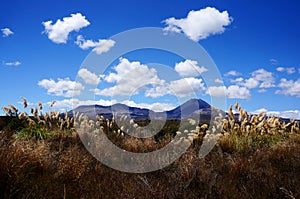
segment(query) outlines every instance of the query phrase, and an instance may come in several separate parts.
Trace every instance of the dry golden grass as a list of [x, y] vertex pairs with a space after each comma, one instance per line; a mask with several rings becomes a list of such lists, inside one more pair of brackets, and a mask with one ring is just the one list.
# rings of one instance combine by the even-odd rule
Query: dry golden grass
[[[136, 138], [126, 135], [126, 130], [131, 128], [137, 123], [143, 124], [148, 121], [131, 121], [129, 126], [118, 127], [113, 120], [107, 120], [101, 117], [96, 121], [91, 121], [86, 117], [76, 114], [75, 119], [69, 118], [66, 113], [62, 118], [58, 112], [39, 113], [38, 117], [32, 118], [25, 114], [20, 118], [21, 113], [9, 118], [1, 118], [0, 123], [6, 126], [0, 133], [0, 198], [300, 198], [300, 145], [299, 122], [291, 120], [287, 124], [274, 117], [268, 117], [263, 114], [256, 116], [250, 115], [236, 103], [234, 107], [230, 107], [228, 116], [224, 117], [220, 115], [212, 124], [214, 128], [189, 120], [183, 125], [194, 124], [192, 128], [183, 132], [177, 132], [178, 121], [169, 121], [154, 139], [150, 138], [142, 139]], [[88, 140], [91, 126], [102, 130], [118, 146], [131, 152], [144, 152], [153, 151], [164, 146], [172, 140], [176, 133], [184, 139], [191, 139], [194, 143], [177, 161], [163, 169], [148, 173], [141, 174], [123, 173], [107, 167], [99, 162], [86, 150], [81, 141], [86, 136]], [[200, 159], [198, 153], [203, 141], [213, 136], [216, 129], [220, 129], [221, 134], [217, 144], [208, 155]], [[35, 130], [43, 135], [50, 132], [52, 136], [40, 138], [33, 137], [26, 139], [16, 136], [24, 130]], [[81, 135], [81, 140], [74, 129], [74, 125], [80, 130], [85, 130]], [[237, 109], [241, 114], [237, 116], [230, 114], [233, 108]], [[33, 109], [33, 114], [39, 110]]]

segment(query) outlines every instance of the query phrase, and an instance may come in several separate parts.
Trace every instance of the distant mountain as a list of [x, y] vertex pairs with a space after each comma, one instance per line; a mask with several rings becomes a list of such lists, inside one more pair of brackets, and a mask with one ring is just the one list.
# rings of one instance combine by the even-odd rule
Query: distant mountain
[[[130, 115], [130, 117], [136, 120], [142, 120], [149, 119], [151, 114], [151, 119], [159, 119], [167, 117], [167, 119], [181, 119], [195, 116], [200, 114], [203, 119], [205, 118], [209, 120], [211, 115], [211, 106], [206, 102], [200, 99], [191, 99], [179, 106], [171, 110], [163, 112], [155, 112], [151, 110], [143, 108], [132, 107], [122, 104], [118, 103], [111, 106], [91, 105], [86, 105], [80, 106], [74, 109], [75, 112], [83, 113], [93, 119], [97, 115], [101, 115], [106, 118], [112, 118], [113, 113], [119, 115], [119, 116], [124, 115]], [[73, 111], [70, 111], [69, 114], [71, 116], [73, 115]]]
[[194, 115], [198, 113], [199, 114], [211, 114], [211, 106], [206, 102], [200, 99], [192, 99], [188, 101], [179, 106], [172, 110], [168, 111], [166, 111], [168, 120], [169, 119], [177, 119], [186, 118]]

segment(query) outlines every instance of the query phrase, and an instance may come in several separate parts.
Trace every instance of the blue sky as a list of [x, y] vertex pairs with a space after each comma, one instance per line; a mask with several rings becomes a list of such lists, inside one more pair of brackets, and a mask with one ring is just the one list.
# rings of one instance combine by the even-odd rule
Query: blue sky
[[[300, 4], [297, 0], [287, 1], [247, 1], [229, 0], [225, 1], [215, 0], [204, 1], [189, 0], [141, 1], [136, 0], [116, 1], [54, 1], [1, 1], [0, 12], [0, 69], [1, 107], [16, 103], [22, 112], [20, 96], [24, 96], [34, 107], [38, 101], [45, 103], [57, 100], [55, 108], [71, 110], [72, 104], [93, 103], [92, 101], [79, 102], [83, 84], [76, 79], [77, 75], [85, 82], [89, 80], [98, 88], [95, 97], [96, 101], [105, 105], [117, 101], [108, 94], [113, 91], [123, 93], [123, 97], [118, 99], [131, 105], [161, 109], [169, 109], [179, 104], [170, 90], [175, 89], [177, 93], [191, 97], [184, 86], [183, 79], [191, 85], [198, 97], [209, 101], [209, 95], [219, 96], [223, 91], [227, 98], [227, 105], [239, 102], [249, 111], [256, 112], [264, 110], [272, 114], [278, 114], [300, 118], [300, 36]], [[202, 45], [214, 61], [220, 71], [224, 85], [208, 88], [200, 76], [193, 76], [191, 65], [198, 70], [199, 74], [207, 72], [204, 66], [191, 60], [184, 60], [165, 52], [147, 50], [125, 54], [114, 62], [105, 74], [96, 74], [79, 67], [91, 51], [101, 54], [107, 53], [117, 45], [112, 36], [124, 31], [144, 27], [155, 27], [164, 28], [168, 34], [180, 32], [189, 39]], [[139, 76], [137, 71], [148, 75], [142, 77], [159, 85], [159, 89], [153, 90], [154, 86], [143, 88], [133, 95], [127, 96], [123, 92], [131, 91], [120, 83], [121, 74], [126, 69], [134, 80]], [[165, 69], [164, 64], [174, 68], [168, 72], [159, 72]], [[172, 72], [174, 79], [167, 79]], [[75, 93], [69, 90], [75, 86]], [[148, 63], [161, 63], [161, 65]]]

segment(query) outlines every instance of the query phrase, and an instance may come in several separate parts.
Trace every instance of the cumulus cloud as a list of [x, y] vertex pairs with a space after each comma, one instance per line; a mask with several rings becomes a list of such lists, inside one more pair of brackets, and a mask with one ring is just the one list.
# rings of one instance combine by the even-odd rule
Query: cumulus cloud
[[220, 34], [224, 32], [226, 26], [230, 25], [233, 20], [229, 15], [227, 11], [221, 12], [215, 8], [211, 7], [206, 7], [206, 8], [194, 11], [194, 10], [189, 12], [186, 18], [176, 19], [172, 17], [162, 21], [168, 26], [164, 28], [164, 31], [169, 32], [178, 32], [176, 33], [182, 32], [186, 35], [192, 40], [197, 41], [204, 39], [211, 35]]
[[[74, 98], [69, 98], [71, 99], [56, 100], [56, 102], [53, 107], [53, 108], [63, 110], [68, 109], [72, 109], [82, 105], [93, 105], [97, 104], [99, 105], [108, 106], [117, 103], [115, 100], [102, 100], [104, 99], [96, 100], [81, 100]], [[52, 102], [48, 102], [49, 106], [51, 103]]]
[[241, 82], [240, 85], [244, 86], [249, 89], [251, 89], [255, 88], [259, 86], [259, 81], [257, 79], [253, 78], [248, 78], [250, 79], [246, 79], [245, 82]]
[[115, 72], [113, 72], [104, 77], [105, 81], [112, 83], [116, 83], [116, 85], [102, 90], [95, 90], [98, 95], [108, 96], [119, 95], [129, 96], [137, 93], [148, 85], [160, 85], [164, 84], [164, 80], [158, 79], [157, 72], [154, 68], [150, 68], [146, 65], [142, 64], [137, 61], [131, 62], [125, 58], [120, 58], [118, 65], [114, 67]]
[[296, 69], [293, 67], [286, 68], [284, 67], [278, 67], [275, 69], [279, 72], [287, 72], [288, 74], [292, 74], [296, 72]]
[[[259, 87], [261, 91], [267, 91], [264, 89], [268, 88], [275, 87], [275, 80], [274, 76], [272, 72], [269, 72], [264, 69], [258, 69], [251, 73], [251, 77], [247, 79], [240, 77], [233, 79], [232, 79], [229, 81], [236, 84], [236, 85], [244, 87], [248, 89], [252, 89], [257, 88]], [[227, 73], [226, 72], [225, 76], [235, 76], [239, 74], [235, 71], [231, 71]]]
[[17, 66], [21, 65], [21, 62], [17, 61], [13, 61], [15, 62], [5, 62], [3, 63], [7, 66]]
[[257, 115], [261, 113], [267, 112], [267, 109], [265, 108], [261, 108], [259, 109], [258, 109], [254, 111], [250, 112], [253, 114], [256, 114]]
[[229, 80], [231, 81], [230, 82], [239, 84], [243, 83], [244, 79], [241, 77], [238, 78]]
[[222, 84], [223, 82], [224, 81], [218, 78], [214, 80], [215, 83], [219, 83]]
[[98, 41], [89, 40], [85, 40], [83, 36], [82, 35], [78, 35], [76, 40], [75, 43], [76, 44], [82, 49], [85, 50], [91, 48], [93, 48], [93, 52], [95, 52], [100, 55], [101, 54], [105, 52], [107, 52], [115, 45], [115, 41], [110, 39], [108, 40], [103, 39], [99, 39]]
[[204, 72], [208, 71], [208, 69], [202, 66], [198, 66], [198, 62], [196, 61], [190, 60], [188, 59], [183, 62], [176, 63], [175, 66], [175, 70], [180, 76], [185, 77], [195, 77], [202, 74]]
[[145, 95], [146, 97], [150, 97], [155, 98], [164, 96], [170, 94], [170, 91], [167, 83], [163, 85], [157, 85], [153, 87], [148, 89], [145, 91]]
[[83, 68], [78, 71], [78, 76], [83, 79], [85, 83], [95, 85], [99, 84], [100, 80], [100, 77], [85, 68]]
[[64, 79], [60, 79], [59, 77], [58, 81], [56, 81], [52, 79], [44, 79], [38, 82], [38, 85], [43, 88], [46, 89], [48, 94], [58, 96], [71, 97], [73, 96], [80, 95], [81, 91], [85, 88], [80, 83], [73, 81], [72, 81], [68, 78]]
[[269, 111], [265, 108], [261, 108], [261, 109], [256, 110], [251, 113], [254, 114], [259, 114], [263, 112], [267, 113], [268, 116], [274, 116], [284, 118], [290, 118], [299, 120], [300, 118], [300, 110], [293, 110], [277, 111]]
[[209, 88], [208, 86], [206, 93], [212, 96], [217, 97], [224, 97], [226, 96], [226, 92], [227, 90], [225, 86], [210, 86]]
[[268, 91], [265, 89], [259, 89], [258, 92], [260, 93], [264, 93]]
[[274, 93], [279, 94], [281, 94], [291, 96], [295, 96], [299, 98], [300, 96], [300, 78], [297, 80], [296, 81], [292, 80], [288, 80], [284, 78], [283, 77], [278, 85], [279, 88], [281, 88]]
[[87, 26], [91, 24], [90, 23], [81, 13], [77, 13], [75, 14], [71, 14], [71, 17], [64, 17], [62, 20], [58, 19], [54, 25], [52, 20], [41, 23], [43, 24], [45, 29], [43, 32], [47, 34], [49, 39], [55, 43], [66, 43], [70, 32], [75, 31], [79, 32], [78, 31], [82, 28]]
[[171, 81], [169, 85], [167, 87], [169, 91], [169, 93], [179, 97], [183, 97], [192, 95], [196, 93], [200, 93], [200, 92], [205, 90], [205, 87], [203, 82], [202, 79], [195, 78], [191, 77], [187, 78], [185, 78], [173, 81]]
[[234, 70], [232, 70], [224, 74], [224, 76], [239, 76], [242, 74]]
[[[96, 100], [81, 100], [74, 98], [69, 98], [71, 99], [56, 100], [56, 102], [53, 107], [54, 109], [65, 110], [72, 109], [82, 105], [96, 105], [94, 104], [105, 106], [109, 106], [117, 103], [121, 103], [132, 107], [145, 108], [155, 111], [166, 111], [174, 108], [176, 107], [172, 104], [168, 103], [162, 103], [158, 102], [154, 103], [137, 103], [131, 100], [119, 101], [119, 102], [115, 100], [102, 100], [104, 99]], [[52, 102], [48, 102], [49, 106]]]
[[187, 78], [184, 78], [172, 81], [163, 85], [157, 86], [154, 87], [146, 90], [145, 95], [145, 96], [154, 98], [163, 96], [168, 95], [173, 95], [181, 98], [184, 97], [191, 96], [197, 93], [200, 93], [205, 90], [205, 86], [202, 79], [191, 77]]
[[269, 72], [264, 69], [259, 69], [251, 73], [253, 79], [254, 79], [260, 82], [259, 88], [268, 88], [275, 87], [275, 79], [272, 72]]
[[125, 100], [127, 101], [123, 101], [120, 103], [133, 107], [144, 108], [159, 112], [162, 111], [167, 111], [175, 108], [176, 107], [172, 104], [168, 103], [162, 103], [158, 102], [150, 104], [148, 103], [137, 103], [131, 100]]
[[227, 88], [224, 86], [214, 86], [208, 87], [207, 91], [206, 93], [212, 96], [219, 97], [225, 97], [232, 99], [249, 99], [251, 96], [250, 91], [245, 87], [241, 87], [237, 85], [232, 85]]
[[2, 34], [3, 37], [7, 37], [15, 33], [8, 28], [3, 28], [2, 30], [1, 28]]
[[236, 85], [232, 85], [227, 88], [227, 92], [226, 94], [228, 98], [245, 99], [249, 99], [251, 96], [250, 91], [245, 87], [240, 87]]
[[113, 86], [102, 89], [101, 90], [97, 88], [92, 90], [96, 95], [108, 96], [121, 95], [125, 96], [129, 96], [137, 94], [141, 91], [145, 91], [145, 96], [155, 98], [167, 95], [175, 95], [179, 97], [183, 97], [191, 95], [196, 92], [198, 93], [206, 89], [203, 80], [198, 78], [192, 77], [188, 77], [175, 80], [168, 82], [158, 77], [157, 72], [154, 68], [149, 68], [148, 66], [136, 61], [132, 62], [125, 58], [120, 58], [118, 65], [113, 68], [115, 72], [111, 72], [103, 78], [106, 82], [111, 83], [116, 83]]

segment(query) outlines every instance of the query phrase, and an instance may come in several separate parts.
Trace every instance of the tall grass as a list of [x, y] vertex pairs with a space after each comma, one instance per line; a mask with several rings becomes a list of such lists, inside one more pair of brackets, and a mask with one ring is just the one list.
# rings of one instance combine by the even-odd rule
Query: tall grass
[[[200, 121], [185, 120], [186, 131], [178, 132], [178, 121], [168, 121], [155, 138], [140, 139], [127, 135], [126, 131], [148, 122], [146, 121], [124, 121], [123, 128], [116, 125], [114, 119], [108, 120], [100, 116], [94, 121], [76, 113], [73, 119], [56, 112], [43, 113], [43, 104], [37, 109], [32, 110], [32, 118], [25, 113], [21, 115], [17, 110], [11, 110], [10, 121], [5, 121], [5, 126], [0, 134], [0, 198], [300, 198], [299, 184], [300, 180], [300, 145], [299, 122], [292, 120], [286, 123], [275, 117], [269, 117], [264, 114], [258, 115], [250, 115], [237, 104], [229, 109], [228, 116], [218, 115], [211, 124], [214, 128], [210, 127]], [[83, 128], [87, 134], [91, 128], [102, 129], [112, 142], [124, 149], [134, 152], [145, 152], [157, 150], [173, 140], [174, 135], [180, 135], [180, 139], [185, 139], [193, 143], [189, 149], [175, 162], [163, 169], [149, 173], [139, 174], [125, 173], [108, 168], [95, 159], [84, 147], [78, 135]], [[203, 141], [211, 136], [219, 136], [218, 143], [208, 155], [200, 159], [198, 153]], [[232, 113], [234, 108], [240, 112], [239, 116]], [[214, 134], [215, 129], [220, 130], [220, 135]]]

